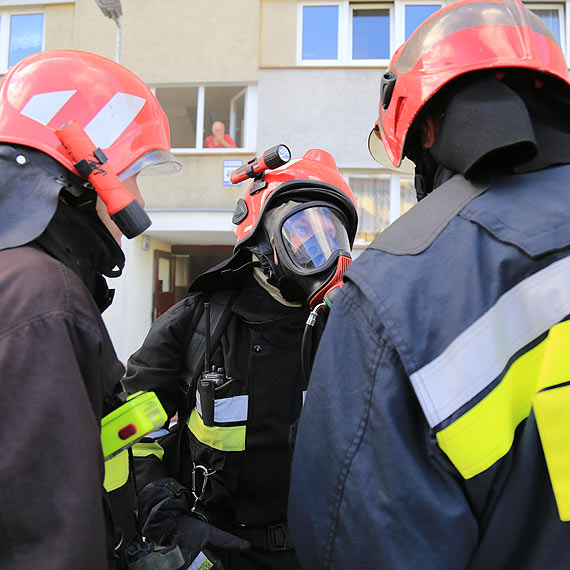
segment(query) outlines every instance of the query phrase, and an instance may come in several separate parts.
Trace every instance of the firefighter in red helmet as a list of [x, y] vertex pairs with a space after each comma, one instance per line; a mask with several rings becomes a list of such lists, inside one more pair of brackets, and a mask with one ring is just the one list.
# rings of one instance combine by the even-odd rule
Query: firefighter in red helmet
[[[192, 295], [177, 304], [155, 322], [141, 348], [129, 359], [125, 386], [130, 390], [155, 390], [170, 417], [178, 413], [179, 438], [174, 445], [144, 441], [135, 453], [140, 510], [144, 534], [160, 544], [178, 544], [186, 554], [188, 563], [209, 559], [227, 570], [267, 568], [292, 570], [299, 567], [287, 525], [286, 511], [290, 463], [290, 432], [300, 414], [307, 382], [301, 366], [301, 346], [308, 313], [341, 284], [342, 273], [351, 260], [350, 251], [356, 234], [357, 216], [354, 195], [338, 171], [332, 155], [316, 148], [278, 168], [291, 157], [283, 144], [283, 162], [255, 160], [245, 168], [254, 180], [238, 203], [233, 219], [238, 237], [232, 257], [198, 277], [190, 287]], [[206, 350], [204, 336], [212, 341]], [[179, 454], [179, 461], [173, 462], [170, 456]]]
[[134, 238], [150, 224], [137, 183], [137, 176], [162, 169], [175, 170], [180, 166], [169, 150], [169, 128], [166, 116], [150, 89], [134, 74], [117, 63], [91, 53], [63, 50], [42, 52], [23, 59], [6, 74], [0, 84], [0, 296], [2, 319], [0, 326], [0, 360], [3, 394], [0, 436], [1, 533], [0, 567], [7, 569], [127, 568], [124, 548], [135, 531], [132, 513], [126, 513], [127, 526], [110, 514], [108, 495], [103, 489], [104, 468], [100, 437], [100, 421], [115, 405], [125, 367], [118, 360], [100, 315], [113, 299], [105, 278], [119, 276], [125, 261], [120, 245], [121, 234]]
[[418, 204], [384, 231], [347, 270], [341, 297], [335, 303], [312, 370], [311, 385], [300, 422], [292, 466], [289, 519], [300, 562], [306, 568], [370, 568], [450, 570], [566, 568], [570, 549], [570, 495], [568, 429], [570, 351], [570, 92], [568, 66], [554, 36], [540, 18], [517, 0], [463, 0], [446, 6], [426, 20], [396, 52], [381, 81], [379, 116], [368, 141], [371, 154], [391, 168], [398, 167], [405, 156], [415, 163]]

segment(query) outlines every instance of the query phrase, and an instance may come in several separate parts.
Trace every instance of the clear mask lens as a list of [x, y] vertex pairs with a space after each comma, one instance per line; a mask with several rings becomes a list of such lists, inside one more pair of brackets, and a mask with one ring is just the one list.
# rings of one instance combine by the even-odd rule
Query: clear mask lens
[[309, 270], [323, 267], [336, 251], [350, 251], [349, 239], [344, 224], [334, 211], [325, 206], [315, 206], [298, 211], [285, 220], [281, 230], [284, 243], [293, 262], [300, 268]]

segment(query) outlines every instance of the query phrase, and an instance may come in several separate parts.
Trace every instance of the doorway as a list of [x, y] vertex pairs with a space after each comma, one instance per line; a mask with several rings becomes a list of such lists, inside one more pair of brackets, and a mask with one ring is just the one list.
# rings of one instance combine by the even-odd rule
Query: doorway
[[231, 257], [233, 250], [233, 246], [221, 246], [172, 245], [171, 252], [155, 250], [154, 257], [154, 294], [152, 320], [155, 320], [172, 306], [186, 296], [188, 288], [195, 278], [210, 268]]

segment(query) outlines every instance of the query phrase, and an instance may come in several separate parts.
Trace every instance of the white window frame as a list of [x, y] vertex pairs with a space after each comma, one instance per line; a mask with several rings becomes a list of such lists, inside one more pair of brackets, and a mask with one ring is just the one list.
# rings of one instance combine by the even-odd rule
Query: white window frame
[[566, 40], [562, 45], [565, 55], [570, 53], [570, 34], [565, 32], [570, 29], [570, 1], [566, 1], [564, 4], [565, 8], [565, 12], [564, 31]]
[[36, 0], [0, 0], [0, 9], [4, 7], [27, 6], [32, 7], [36, 7], [40, 8], [46, 5], [59, 4], [75, 4], [75, 0], [42, 0], [39, 2]]
[[[370, 1], [358, 3], [350, 0], [333, 0], [329, 1], [323, 0], [306, 0], [298, 2], [297, 9], [297, 29], [296, 62], [299, 67], [337, 67], [341, 66], [360, 67], [387, 67], [395, 51], [405, 40], [405, 6], [410, 5], [428, 5], [439, 4], [442, 8], [448, 4], [448, 0], [443, 1], [427, 0], [396, 0], [392, 2], [374, 2]], [[338, 51], [336, 59], [323, 59], [306, 60], [302, 59], [303, 23], [303, 9], [307, 6], [338, 6]], [[381, 59], [353, 59], [352, 54], [353, 28], [353, 13], [355, 9], [389, 9], [390, 37], [389, 57]]]
[[560, 27], [559, 31], [560, 37], [560, 45], [565, 55], [570, 52], [568, 50], [566, 29], [567, 29], [570, 21], [568, 14], [570, 2], [549, 3], [535, 2], [524, 2], [525, 7], [531, 10], [533, 9], [552, 10], [558, 11], [559, 15], [559, 23]]
[[[394, 51], [394, 25], [395, 21], [394, 12], [394, 5], [390, 3], [372, 3], [356, 4], [349, 1], [345, 2], [348, 13], [348, 24], [347, 28], [348, 39], [346, 47], [346, 51], [348, 62], [351, 66], [374, 66], [383, 67], [387, 66]], [[352, 49], [353, 39], [353, 13], [356, 8], [356, 10], [369, 9], [387, 9], [389, 13], [389, 31], [390, 35], [389, 54], [389, 58], [371, 59], [353, 59]]]
[[39, 51], [44, 51], [45, 47], [45, 23], [46, 19], [45, 15], [45, 11], [41, 10], [33, 11], [0, 11], [0, 74], [5, 74], [8, 70], [10, 44], [11, 20], [11, 16], [26, 15], [42, 15], [43, 17], [42, 37], [41, 50]]
[[[326, 66], [330, 67], [341, 65], [341, 55], [343, 52], [342, 46], [346, 45], [346, 39], [342, 24], [343, 18], [342, 5], [347, 2], [335, 1], [300, 2], [297, 7], [297, 64], [301, 66]], [[302, 56], [303, 28], [303, 8], [306, 6], [310, 7], [317, 6], [337, 6], [339, 10], [338, 17], [337, 42], [337, 59], [319, 59], [303, 60]]]
[[[223, 84], [215, 85], [203, 85], [193, 86], [198, 88], [197, 95], [197, 107], [195, 148], [172, 147], [172, 151], [179, 155], [214, 154], [233, 154], [256, 153], [257, 119], [258, 97], [258, 90], [257, 85], [244, 85], [244, 89], [232, 98], [230, 105], [230, 126], [235, 123], [235, 100], [241, 96], [245, 96], [244, 115], [244, 145], [236, 148], [203, 148], [203, 141], [204, 120], [205, 112], [205, 88], [228, 86]], [[155, 95], [157, 88], [193, 87], [190, 85], [156, 85], [150, 88]]]
[[[336, 67], [340, 66], [363, 67], [386, 67], [391, 58], [379, 59], [352, 59], [352, 53], [353, 9], [372, 9], [376, 8], [389, 10], [390, 30], [390, 58], [394, 50], [394, 25], [393, 4], [384, 2], [369, 2], [358, 4], [347, 0], [299, 2], [297, 8], [297, 65], [307, 67]], [[305, 6], [309, 7], [318, 6], [337, 6], [339, 10], [338, 15], [338, 28], [337, 32], [338, 48], [336, 59], [316, 59], [306, 60], [302, 59], [303, 21], [303, 10]]]
[[[230, 105], [229, 135], [235, 142], [236, 138], [236, 111], [237, 103], [241, 97], [244, 99], [244, 129], [247, 123], [246, 113], [247, 111], [246, 103], [247, 101], [247, 88], [243, 88], [238, 94], [231, 98]], [[245, 139], [245, 132], [244, 137]]]

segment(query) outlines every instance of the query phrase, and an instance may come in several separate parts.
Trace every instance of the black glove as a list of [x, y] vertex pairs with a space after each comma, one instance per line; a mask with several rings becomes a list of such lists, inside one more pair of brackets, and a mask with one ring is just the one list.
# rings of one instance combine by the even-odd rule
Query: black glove
[[168, 478], [152, 482], [145, 486], [139, 496], [141, 520], [143, 524], [143, 535], [157, 544], [165, 545], [172, 544], [178, 545], [191, 563], [206, 546], [232, 550], [246, 550], [251, 547], [250, 543], [240, 538], [221, 530], [193, 515], [189, 509], [189, 493], [187, 489], [173, 479]]

